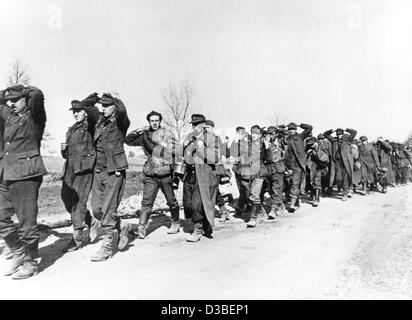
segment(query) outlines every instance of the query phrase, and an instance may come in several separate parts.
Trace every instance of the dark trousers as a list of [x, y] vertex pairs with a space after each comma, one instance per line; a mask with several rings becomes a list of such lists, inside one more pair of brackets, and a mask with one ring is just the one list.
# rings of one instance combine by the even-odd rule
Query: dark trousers
[[290, 197], [293, 198], [298, 198], [299, 195], [301, 190], [301, 185], [303, 180], [304, 172], [300, 166], [295, 166], [291, 169], [293, 170], [293, 174], [290, 180]]
[[[43, 180], [41, 176], [24, 180], [14, 181], [7, 181], [7, 183], [1, 185], [0, 200], [1, 204], [0, 217], [0, 237], [4, 239], [7, 245], [13, 249], [17, 249], [23, 240], [25, 246], [26, 256], [30, 259], [34, 259], [38, 257], [38, 247], [40, 235], [37, 223], [38, 207], [38, 202], [39, 189]], [[18, 221], [18, 227], [12, 222], [12, 217], [15, 211]], [[11, 209], [10, 204], [15, 209]]]
[[402, 167], [404, 168], [400, 168], [400, 177], [401, 175], [400, 183], [402, 184], [406, 184], [408, 179], [408, 168], [406, 167]]
[[270, 184], [269, 192], [271, 196], [272, 201], [272, 205], [279, 209], [282, 206], [283, 202], [282, 198], [282, 194], [284, 183], [284, 175], [285, 174], [276, 172], [271, 175], [270, 176], [268, 180]]
[[183, 196], [183, 203], [185, 210], [185, 212], [189, 212], [189, 215], [193, 223], [204, 223], [204, 221], [207, 221], [202, 201], [199, 186], [200, 185], [191, 183], [185, 181], [184, 185]]
[[242, 191], [244, 194], [245, 198], [244, 203], [248, 205], [250, 205], [252, 204], [250, 199], [251, 193], [252, 180], [248, 179], [241, 179], [240, 181], [242, 189]]
[[243, 182], [242, 184], [242, 179], [240, 174], [235, 174], [235, 177], [239, 193], [238, 206], [241, 207], [242, 207], [247, 204], [248, 200], [247, 190], [245, 188]]
[[125, 170], [120, 171], [120, 175], [116, 176], [115, 172], [109, 173], [105, 170], [100, 172], [95, 172], [92, 188], [92, 195], [91, 202], [93, 214], [95, 218], [101, 221], [101, 224], [106, 233], [115, 229], [120, 230], [120, 219], [117, 212], [117, 209], [120, 203], [124, 191], [126, 178], [125, 175]]
[[218, 187], [217, 190], [216, 199], [216, 203], [219, 207], [220, 208], [224, 206], [225, 205], [225, 201], [223, 196], [220, 191]]
[[141, 215], [144, 219], [142, 220], [147, 220], [153, 207], [155, 201], [158, 194], [159, 190], [161, 190], [165, 197], [171, 212], [171, 216], [173, 221], [179, 221], [179, 206], [172, 187], [172, 177], [173, 176], [169, 175], [164, 177], [153, 177], [145, 176], [143, 182], [143, 195], [141, 207]]
[[65, 207], [67, 211], [71, 214], [71, 218], [74, 230], [83, 230], [85, 226], [85, 220], [91, 218], [88, 210], [87, 209], [87, 203], [91, 189], [92, 185], [93, 177], [93, 172], [91, 172], [75, 175], [71, 168], [67, 168], [67, 169], [63, 178], [63, 182], [61, 192], [61, 197]]
[[339, 159], [337, 159], [335, 163], [335, 181], [337, 185], [338, 189], [342, 189], [345, 195], [348, 191], [349, 185], [349, 175], [344, 165], [343, 160]]

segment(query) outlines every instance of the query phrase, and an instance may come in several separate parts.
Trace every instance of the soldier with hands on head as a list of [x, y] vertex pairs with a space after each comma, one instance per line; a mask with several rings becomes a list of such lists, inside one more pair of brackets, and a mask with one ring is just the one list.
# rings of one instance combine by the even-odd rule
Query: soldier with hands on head
[[[17, 85], [8, 88], [0, 93], [0, 116], [4, 122], [3, 142], [4, 148], [0, 155], [0, 179], [1, 183], [0, 208], [0, 236], [5, 242], [12, 253], [9, 269], [3, 275], [10, 276], [14, 279], [25, 279], [37, 274], [39, 270], [39, 253], [38, 249], [40, 236], [37, 222], [39, 189], [43, 180], [43, 175], [47, 174], [40, 152], [40, 148], [46, 122], [46, 115], [44, 107], [44, 97], [42, 91], [32, 86], [27, 87]], [[11, 219], [15, 211], [19, 224], [16, 226]], [[11, 203], [7, 203], [9, 198]]]
[[[324, 136], [331, 142], [332, 147], [331, 164], [331, 168], [329, 185], [331, 189], [336, 182], [338, 189], [343, 189], [343, 194], [342, 201], [347, 201], [349, 189], [353, 184], [354, 159], [351, 150], [351, 145], [358, 131], [348, 128], [346, 130], [339, 128], [335, 130], [331, 129], [324, 132]], [[336, 132], [336, 137], [331, 136], [332, 132]]]
[[93, 174], [96, 158], [96, 152], [93, 139], [95, 127], [99, 117], [99, 110], [95, 105], [99, 100], [98, 93], [90, 94], [84, 101], [73, 100], [71, 103], [71, 109], [75, 122], [69, 129], [66, 134], [66, 142], [61, 144], [61, 152], [62, 156], [65, 160], [61, 193], [61, 197], [67, 211], [71, 214], [71, 218], [73, 227], [73, 236], [70, 242], [64, 250], [69, 252], [74, 251], [82, 247], [83, 235], [83, 230], [86, 224], [91, 235], [89, 239], [93, 242], [97, 235], [95, 231], [96, 229], [97, 220], [93, 218], [87, 208], [87, 203], [92, 186]]
[[288, 126], [288, 136], [287, 140], [288, 146], [286, 152], [286, 167], [294, 172], [290, 180], [290, 211], [293, 212], [300, 207], [299, 199], [299, 195], [304, 186], [306, 171], [306, 155], [304, 142], [306, 138], [308, 138], [312, 131], [313, 127], [310, 125], [302, 123], [298, 126], [304, 130], [300, 133], [297, 132], [298, 125], [294, 123], [290, 123]]
[[122, 221], [118, 215], [117, 210], [119, 205], [125, 188], [126, 172], [128, 165], [124, 149], [124, 142], [130, 123], [125, 106], [121, 100], [109, 93], [104, 93], [99, 102], [103, 108], [95, 127], [94, 138], [94, 142], [96, 146], [96, 163], [94, 171], [94, 178], [92, 186], [92, 196], [91, 200], [92, 210], [94, 217], [101, 222], [104, 233], [102, 245], [96, 254], [91, 257], [91, 261], [104, 261], [112, 257], [115, 247], [122, 251], [128, 244], [128, 234], [131, 230], [130, 224]]

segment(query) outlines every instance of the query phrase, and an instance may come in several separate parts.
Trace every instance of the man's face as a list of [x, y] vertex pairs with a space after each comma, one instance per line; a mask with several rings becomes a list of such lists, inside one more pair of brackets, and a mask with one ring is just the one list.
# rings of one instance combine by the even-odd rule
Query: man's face
[[87, 114], [86, 113], [83, 109], [74, 109], [73, 111], [73, 115], [75, 120], [77, 123], [81, 122], [85, 119]]
[[14, 99], [9, 100], [9, 105], [13, 110], [14, 112], [19, 113], [23, 112], [26, 108], [27, 107], [25, 98], [24, 97], [20, 97], [22, 98]]
[[195, 134], [199, 134], [203, 132], [204, 132], [205, 128], [205, 124], [203, 123], [198, 124], [194, 123], [193, 125], [192, 123], [193, 131]]
[[252, 140], [255, 141], [256, 141], [260, 139], [261, 135], [261, 134], [255, 131], [253, 131], [251, 132]]
[[152, 129], [155, 130], [159, 129], [161, 121], [160, 122], [160, 117], [158, 115], [154, 115], [149, 118], [149, 124]]
[[361, 141], [362, 145], [365, 145], [367, 142], [367, 140], [363, 140]]
[[102, 112], [105, 118], [109, 118], [114, 114], [115, 110], [115, 105], [109, 105], [111, 106], [106, 105], [102, 105]]
[[241, 139], [246, 135], [246, 131], [243, 129], [239, 130], [236, 131], [236, 132], [239, 138]]
[[213, 133], [213, 129], [214, 130], [213, 126], [209, 125], [207, 125], [206, 124], [205, 129], [207, 133]]
[[296, 129], [288, 129], [288, 131], [290, 135], [294, 135], [297, 131]]

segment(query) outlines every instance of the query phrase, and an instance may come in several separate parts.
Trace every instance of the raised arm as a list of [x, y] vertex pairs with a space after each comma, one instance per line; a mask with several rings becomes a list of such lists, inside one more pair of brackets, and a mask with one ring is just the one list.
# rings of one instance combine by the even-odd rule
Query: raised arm
[[349, 134], [349, 141], [351, 141], [352, 142], [354, 138], [355, 138], [357, 134], [357, 130], [352, 129], [348, 128], [347, 127], [346, 132], [350, 133]]
[[117, 110], [117, 124], [119, 129], [120, 129], [125, 135], [130, 125], [130, 121], [128, 117], [126, 108], [123, 102], [119, 99], [115, 97], [114, 96], [113, 100]]
[[308, 124], [301, 123], [300, 126], [303, 130], [304, 131], [300, 134], [303, 139], [305, 139], [309, 136], [313, 129], [313, 126]]
[[93, 93], [81, 101], [81, 103], [84, 107], [85, 112], [87, 113], [88, 117], [89, 126], [94, 126], [97, 122], [99, 118], [99, 109], [95, 106], [97, 102], [101, 99], [98, 97], [98, 93]]

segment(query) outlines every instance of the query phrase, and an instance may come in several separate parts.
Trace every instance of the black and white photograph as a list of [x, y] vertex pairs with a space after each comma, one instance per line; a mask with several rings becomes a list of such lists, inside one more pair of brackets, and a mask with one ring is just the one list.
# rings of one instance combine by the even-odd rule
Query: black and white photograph
[[[0, 221], [0, 300], [104, 300], [163, 301], [154, 314], [184, 318], [199, 316], [247, 316], [255, 311], [246, 301], [301, 300], [412, 300], [412, 1], [403, 0], [0, 0]], [[200, 308], [185, 305], [185, 301], [215, 301]]]

